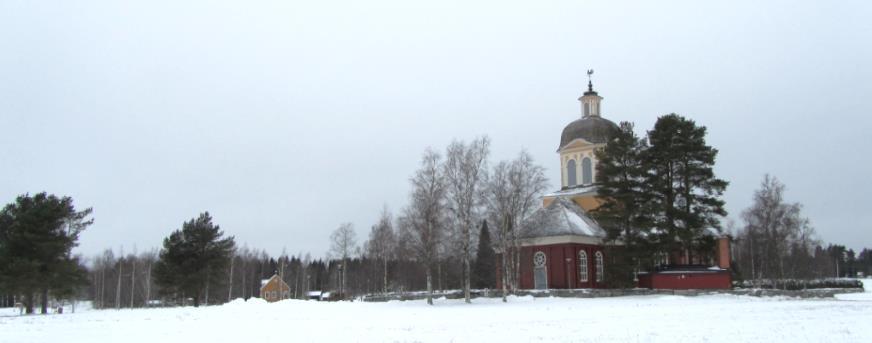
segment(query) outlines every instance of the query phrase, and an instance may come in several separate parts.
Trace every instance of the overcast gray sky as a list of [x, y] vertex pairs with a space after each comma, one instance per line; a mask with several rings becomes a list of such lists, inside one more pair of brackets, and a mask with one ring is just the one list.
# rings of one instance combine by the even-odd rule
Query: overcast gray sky
[[512, 157], [525, 148], [545, 167], [554, 189], [559, 176], [557, 148], [562, 127], [580, 116], [577, 99], [586, 84], [585, 69], [595, 68], [594, 85], [603, 97], [603, 115], [614, 121], [633, 121], [642, 135], [660, 115], [675, 111], [709, 128], [708, 142], [720, 150], [715, 173], [731, 183], [725, 195], [730, 216], [737, 220], [766, 172], [787, 184], [786, 199], [802, 203], [821, 239], [853, 248], [872, 247], [870, 132], [872, 128], [872, 7], [868, 1], [808, 2], [793, 1], [655, 2], [526, 1], [477, 3], [444, 0], [425, 4], [412, 1], [4, 1], [0, 2], [0, 202], [9, 203], [19, 194], [44, 191], [73, 197], [78, 208], [94, 207], [95, 224], [82, 234], [78, 252], [91, 256], [106, 248], [142, 251], [156, 246], [183, 222], [208, 209], [221, 227], [239, 243], [274, 254], [308, 252], [320, 257], [328, 247], [328, 235], [343, 222], [352, 222], [362, 242], [385, 203], [396, 213], [406, 202], [411, 176], [425, 147], [443, 149], [453, 138], [468, 140], [485, 133], [493, 139], [493, 161]]

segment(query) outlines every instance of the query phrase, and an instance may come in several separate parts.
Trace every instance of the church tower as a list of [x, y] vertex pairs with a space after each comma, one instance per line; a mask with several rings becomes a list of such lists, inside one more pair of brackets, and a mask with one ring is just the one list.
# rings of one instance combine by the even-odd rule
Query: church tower
[[545, 207], [557, 196], [570, 198], [585, 210], [590, 210], [598, 206], [599, 202], [595, 199], [596, 191], [596, 167], [597, 159], [595, 155], [596, 150], [603, 147], [619, 128], [615, 123], [602, 117], [601, 110], [602, 97], [594, 90], [590, 77], [594, 71], [588, 70], [589, 81], [587, 89], [579, 99], [581, 106], [580, 117], [567, 125], [562, 132], [560, 144], [557, 151], [560, 157], [561, 187], [559, 191], [546, 195], [543, 200]]
[[590, 116], [600, 116], [600, 103], [603, 98], [598, 95], [598, 93], [593, 90], [592, 81], [589, 79], [588, 90], [578, 99], [581, 103], [582, 109], [582, 118]]

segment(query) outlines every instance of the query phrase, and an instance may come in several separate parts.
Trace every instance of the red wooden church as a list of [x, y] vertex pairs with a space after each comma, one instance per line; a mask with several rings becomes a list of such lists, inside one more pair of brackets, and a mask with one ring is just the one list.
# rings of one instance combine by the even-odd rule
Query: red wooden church
[[[597, 159], [594, 152], [604, 146], [618, 127], [615, 123], [601, 116], [601, 98], [589, 82], [588, 89], [579, 99], [581, 103], [581, 118], [570, 123], [564, 128], [557, 151], [560, 158], [561, 190], [543, 196], [543, 207], [525, 219], [521, 237], [519, 288], [526, 289], [580, 288], [603, 288], [605, 274], [609, 272], [605, 266], [604, 231], [587, 213], [601, 204], [596, 195], [596, 167]], [[729, 238], [714, 230], [710, 231], [717, 243], [715, 251], [707, 254], [693, 255], [686, 253], [663, 254], [661, 267], [638, 275], [638, 286], [649, 288], [692, 289], [731, 288], [730, 270]]]

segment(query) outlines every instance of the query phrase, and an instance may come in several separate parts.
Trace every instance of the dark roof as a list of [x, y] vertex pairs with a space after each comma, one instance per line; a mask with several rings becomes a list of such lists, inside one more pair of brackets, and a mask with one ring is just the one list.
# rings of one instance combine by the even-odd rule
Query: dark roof
[[567, 144], [576, 139], [581, 138], [595, 144], [606, 143], [610, 138], [619, 128], [614, 122], [599, 116], [588, 116], [574, 121], [567, 125], [562, 132], [560, 145], [558, 149], [562, 148]]

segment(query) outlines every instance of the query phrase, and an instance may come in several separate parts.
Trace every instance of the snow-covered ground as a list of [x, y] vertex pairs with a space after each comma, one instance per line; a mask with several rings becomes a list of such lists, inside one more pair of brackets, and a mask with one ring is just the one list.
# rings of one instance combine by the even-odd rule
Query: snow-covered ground
[[222, 306], [129, 310], [87, 310], [59, 315], [13, 316], [11, 311], [0, 312], [0, 342], [141, 342], [156, 343], [179, 342], [353, 342], [360, 341], [495, 342], [499, 341], [590, 342], [866, 342], [872, 341], [872, 280], [867, 280], [865, 293], [837, 295], [836, 299], [810, 300], [723, 295], [689, 297], [677, 296], [648, 296], [584, 299], [516, 297], [504, 304], [498, 299], [477, 299], [470, 305], [457, 300], [439, 300], [432, 308], [423, 301], [376, 303], [349, 302], [333, 303], [290, 300], [272, 304], [256, 299], [246, 302], [238, 300]]

